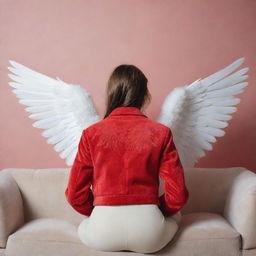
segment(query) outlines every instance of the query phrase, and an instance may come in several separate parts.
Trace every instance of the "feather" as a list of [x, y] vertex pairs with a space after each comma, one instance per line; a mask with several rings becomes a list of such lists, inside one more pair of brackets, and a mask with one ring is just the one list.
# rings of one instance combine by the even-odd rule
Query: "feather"
[[37, 128], [44, 129], [41, 136], [48, 138], [46, 143], [54, 144], [54, 150], [59, 153], [60, 158], [65, 159], [67, 166], [72, 165], [78, 150], [78, 146], [83, 130], [87, 128], [90, 125], [99, 121], [99, 115], [89, 92], [78, 85], [68, 84], [63, 81], [59, 78], [55, 79], [47, 76], [31, 69], [17, 62], [10, 60], [11, 67], [7, 69], [13, 73], [8, 75], [13, 81], [8, 83], [13, 89], [12, 91], [19, 100], [20, 104], [26, 105], [25, 111], [31, 113], [29, 116], [30, 119], [37, 120], [32, 125]]
[[244, 58], [240, 58], [221, 70], [203, 79], [199, 79], [190, 84], [182, 87], [176, 88], [168, 94], [164, 101], [157, 121], [167, 126], [172, 130], [174, 142], [178, 151], [181, 161], [184, 167], [193, 167], [201, 157], [205, 156], [205, 151], [213, 149], [212, 144], [217, 141], [216, 137], [221, 137], [225, 135], [224, 128], [228, 127], [228, 121], [232, 119], [231, 114], [237, 112], [237, 107], [233, 106], [240, 103], [240, 99], [233, 96], [242, 93], [244, 88], [248, 86], [248, 82], [244, 82], [249, 76], [246, 74], [250, 68], [243, 68], [237, 71], [235, 70], [244, 62]]

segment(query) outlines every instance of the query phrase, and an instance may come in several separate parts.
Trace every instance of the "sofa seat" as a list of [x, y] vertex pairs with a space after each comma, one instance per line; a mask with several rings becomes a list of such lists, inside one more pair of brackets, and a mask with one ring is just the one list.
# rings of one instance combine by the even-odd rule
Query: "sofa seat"
[[[76, 255], [124, 255], [119, 252], [104, 252], [96, 251], [87, 247], [80, 240], [77, 235], [77, 226], [64, 220], [49, 218], [42, 218], [33, 220], [27, 223], [15, 232], [9, 236], [5, 252], [7, 256], [16, 255], [18, 251], [20, 256], [27, 256], [27, 252], [30, 251], [30, 255], [61, 255], [65, 256]], [[184, 215], [181, 220], [180, 227], [172, 241], [164, 248], [153, 255], [177, 255], [181, 256], [198, 255], [207, 255], [208, 249], [215, 251], [216, 255], [236, 255], [240, 247], [240, 236], [238, 232], [234, 230], [222, 216], [218, 214], [205, 212], [198, 212]], [[130, 255], [143, 255], [138, 253], [125, 252]]]
[[5, 254], [8, 255], [16, 255], [23, 256], [27, 255], [27, 252], [30, 251], [30, 255], [61, 255], [65, 256], [76, 255], [83, 251], [87, 251], [84, 246], [80, 241], [77, 235], [77, 227], [73, 224], [65, 220], [58, 219], [52, 218], [42, 218], [40, 219], [36, 219], [28, 222], [14, 233], [9, 236], [7, 243]]
[[180, 225], [180, 227], [173, 239], [166, 247], [161, 250], [162, 255], [177, 255], [181, 256], [200, 255], [209, 255], [209, 251], [214, 251], [216, 256], [229, 256], [240, 255], [238, 253], [241, 248], [241, 237], [239, 233], [232, 227], [222, 215], [214, 213], [206, 212], [197, 212], [183, 215]]

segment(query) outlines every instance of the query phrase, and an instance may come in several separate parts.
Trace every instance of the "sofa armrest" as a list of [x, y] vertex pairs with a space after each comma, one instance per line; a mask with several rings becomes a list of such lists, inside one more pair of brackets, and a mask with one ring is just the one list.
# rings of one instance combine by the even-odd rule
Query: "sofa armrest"
[[243, 249], [247, 249], [256, 248], [256, 174], [248, 170], [246, 170], [241, 173], [234, 179], [232, 183], [225, 203], [223, 215], [237, 231], [241, 234], [242, 238], [242, 245]]
[[8, 236], [24, 223], [24, 219], [23, 204], [21, 195], [17, 184], [13, 178], [10, 172], [6, 170], [2, 170], [0, 173], [0, 247], [5, 248], [7, 242]]

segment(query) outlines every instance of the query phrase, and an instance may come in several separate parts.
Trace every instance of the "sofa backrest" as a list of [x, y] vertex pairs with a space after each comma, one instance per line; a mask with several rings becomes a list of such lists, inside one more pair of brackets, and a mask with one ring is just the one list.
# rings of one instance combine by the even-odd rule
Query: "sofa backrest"
[[227, 196], [232, 184], [238, 175], [248, 169], [241, 167], [230, 167], [228, 168], [185, 168], [185, 180], [187, 187], [189, 191], [189, 199], [186, 205], [182, 208], [181, 213], [201, 212], [211, 212], [216, 213], [223, 214], [225, 203]]
[[[29, 169], [17, 168], [3, 169], [10, 171], [18, 185], [23, 199], [24, 207], [25, 219], [28, 220], [39, 218], [60, 218], [68, 220], [74, 223], [80, 223], [84, 218], [84, 216], [75, 211], [68, 203], [65, 197], [65, 192], [68, 182], [70, 168]], [[182, 213], [187, 213], [203, 211], [217, 213], [223, 213], [226, 198], [233, 181], [238, 175], [246, 169], [242, 167], [232, 167], [230, 168], [185, 168], [185, 180], [189, 193], [189, 199], [187, 203], [181, 210]]]
[[80, 223], [84, 218], [84, 216], [75, 211], [67, 202], [65, 196], [65, 191], [68, 181], [70, 168], [60, 168], [38, 169], [30, 169], [12, 168], [8, 168], [19, 187], [23, 201], [25, 220], [30, 220], [38, 218], [59, 218], [63, 219], [68, 220], [76, 224]]

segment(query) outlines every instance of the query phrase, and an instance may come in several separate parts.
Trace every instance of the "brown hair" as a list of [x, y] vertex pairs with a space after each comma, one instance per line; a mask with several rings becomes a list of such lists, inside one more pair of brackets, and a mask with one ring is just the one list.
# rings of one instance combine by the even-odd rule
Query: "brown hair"
[[140, 109], [143, 107], [146, 102], [149, 103], [151, 99], [151, 96], [147, 86], [148, 81], [146, 77], [140, 69], [133, 65], [128, 65], [124, 64], [116, 67], [112, 72], [109, 79], [107, 84], [106, 99], [106, 112], [104, 118], [106, 118], [115, 108], [120, 107], [136, 107]]

